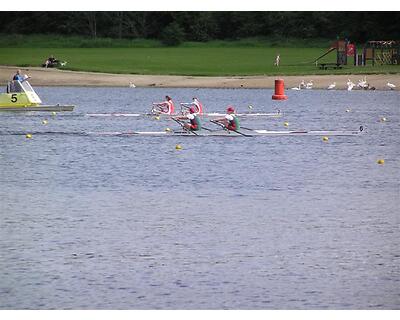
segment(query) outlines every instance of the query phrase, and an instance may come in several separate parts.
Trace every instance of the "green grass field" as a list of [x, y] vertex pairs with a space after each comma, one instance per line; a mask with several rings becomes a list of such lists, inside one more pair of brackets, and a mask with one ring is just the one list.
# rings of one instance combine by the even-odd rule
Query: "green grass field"
[[[225, 76], [265, 75], [296, 75], [319, 74], [347, 74], [400, 73], [400, 66], [378, 66], [354, 67], [350, 57], [350, 64], [341, 70], [319, 70], [313, 62], [316, 58], [324, 53], [327, 48], [303, 47], [271, 47], [259, 45], [259, 43], [249, 42], [249, 46], [244, 46], [243, 42], [231, 43], [222, 42], [209, 44], [184, 44], [178, 47], [169, 47], [157, 46], [155, 42], [144, 42], [138, 47], [109, 47], [89, 48], [75, 47], [69, 48], [61, 47], [55, 43], [57, 47], [49, 47], [49, 43], [45, 44], [30, 42], [33, 47], [24, 47], [19, 43], [14, 44], [20, 47], [7, 47], [10, 43], [2, 43], [0, 38], [0, 65], [14, 65], [23, 67], [38, 66], [51, 54], [59, 59], [69, 62], [64, 69], [79, 71], [87, 71], [113, 73], [140, 74]], [[336, 62], [336, 53], [332, 52], [319, 62]], [[273, 66], [277, 52], [281, 57], [281, 63], [280, 67]]]

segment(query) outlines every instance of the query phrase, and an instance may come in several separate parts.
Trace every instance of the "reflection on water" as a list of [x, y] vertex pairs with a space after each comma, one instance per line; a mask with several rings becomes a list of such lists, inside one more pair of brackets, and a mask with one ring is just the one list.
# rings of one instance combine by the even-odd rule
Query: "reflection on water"
[[[254, 112], [273, 112], [277, 107], [284, 112], [284, 118], [243, 120], [245, 126], [260, 129], [283, 130], [283, 122], [289, 122], [291, 129], [357, 129], [361, 123], [367, 129], [364, 135], [352, 137], [330, 137], [326, 143], [319, 136], [235, 138], [90, 137], [62, 135], [38, 135], [28, 139], [20, 135], [0, 134], [0, 265], [3, 275], [0, 281], [0, 308], [5, 309], [397, 309], [399, 305], [399, 229], [398, 225], [399, 191], [399, 94], [395, 92], [300, 91], [288, 92], [289, 100], [285, 102], [271, 102], [271, 90], [95, 88], [39, 88], [38, 93], [46, 103], [72, 103], [78, 105], [75, 112], [55, 115], [1, 114], [0, 132], [25, 131], [60, 131], [65, 132], [96, 131], [162, 130], [176, 125], [171, 121], [146, 118], [95, 118], [84, 116], [90, 112], [148, 112], [150, 104], [168, 94], [177, 102], [187, 102], [196, 94], [209, 111], [223, 111], [226, 105], [233, 104], [242, 112], [251, 104]], [[378, 158], [385, 158], [385, 165], [376, 165]], [[177, 142], [183, 146], [182, 150], [174, 150]], [[44, 118], [48, 119], [48, 125], [41, 124]], [[378, 122], [383, 115], [388, 121]]]

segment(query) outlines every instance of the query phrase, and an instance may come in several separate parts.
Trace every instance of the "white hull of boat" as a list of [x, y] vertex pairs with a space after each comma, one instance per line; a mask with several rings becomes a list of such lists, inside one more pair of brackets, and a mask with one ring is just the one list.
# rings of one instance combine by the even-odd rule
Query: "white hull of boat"
[[[146, 114], [134, 113], [87, 113], [86, 116], [91, 117], [143, 117], [160, 116], [165, 117], [182, 116], [182, 114], [176, 114], [170, 115], [162, 114], [144, 113]], [[278, 112], [276, 113], [240, 113], [236, 114], [236, 116], [241, 117], [264, 117], [277, 118], [282, 116], [282, 112]], [[222, 113], [206, 113], [202, 115], [199, 115], [203, 117], [214, 118], [223, 117], [226, 115]]]

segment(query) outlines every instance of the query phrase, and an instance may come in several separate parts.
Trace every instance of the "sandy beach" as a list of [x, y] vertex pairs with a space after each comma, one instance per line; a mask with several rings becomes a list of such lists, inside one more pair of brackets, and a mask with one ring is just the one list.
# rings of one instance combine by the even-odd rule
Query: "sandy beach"
[[[326, 89], [331, 83], [336, 82], [336, 89], [347, 89], [346, 83], [349, 79], [357, 84], [358, 80], [362, 78], [362, 75], [318, 75], [296, 76], [246, 76], [224, 77], [184, 76], [150, 75], [115, 74], [86, 72], [82, 72], [32, 67], [20, 68], [22, 72], [32, 77], [30, 83], [35, 86], [106, 86], [127, 87], [132, 83], [137, 87], [167, 87], [206, 88], [274, 88], [274, 80], [279, 78], [284, 79], [286, 88], [297, 87], [302, 80], [306, 82], [313, 80], [314, 85], [313, 88], [320, 89]], [[387, 86], [388, 82], [395, 84], [399, 89], [400, 85], [400, 74], [376, 74], [374, 75], [367, 75], [367, 82], [378, 90], [390, 90]], [[5, 86], [19, 67], [0, 66], [0, 85]]]

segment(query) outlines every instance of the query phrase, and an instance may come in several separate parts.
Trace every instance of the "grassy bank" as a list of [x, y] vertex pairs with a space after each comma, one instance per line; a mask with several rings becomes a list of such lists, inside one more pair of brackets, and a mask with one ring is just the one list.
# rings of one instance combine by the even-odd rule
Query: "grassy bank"
[[[68, 61], [65, 70], [136, 74], [227, 76], [254, 75], [296, 75], [319, 74], [347, 74], [400, 73], [400, 66], [373, 66], [362, 67], [346, 66], [341, 70], [319, 70], [312, 62], [326, 51], [327, 47], [322, 48], [301, 46], [298, 41], [295, 48], [291, 45], [277, 47], [269, 46], [260, 40], [244, 40], [235, 42], [185, 43], [178, 47], [164, 47], [160, 43], [147, 40], [115, 40], [100, 39], [103, 43], [103, 47], [86, 48], [78, 41], [87, 41], [81, 38], [37, 38], [33, 36], [22, 43], [15, 39], [15, 47], [0, 36], [0, 65], [15, 65], [23, 67], [32, 66], [39, 66], [52, 53], [57, 59]], [[336, 58], [335, 51], [323, 58], [320, 62], [335, 62]], [[277, 52], [281, 57], [281, 63], [280, 67], [273, 66]], [[115, 47], [107, 47], [106, 41]]]

